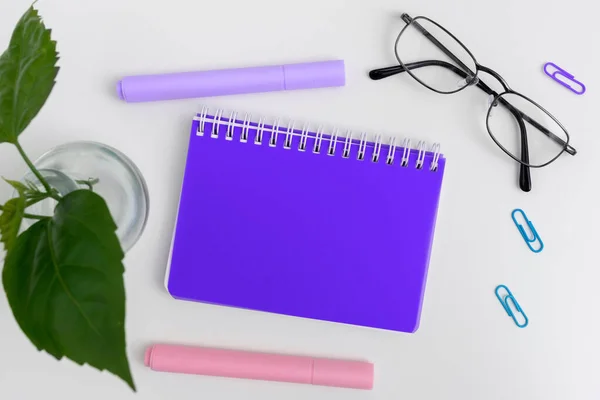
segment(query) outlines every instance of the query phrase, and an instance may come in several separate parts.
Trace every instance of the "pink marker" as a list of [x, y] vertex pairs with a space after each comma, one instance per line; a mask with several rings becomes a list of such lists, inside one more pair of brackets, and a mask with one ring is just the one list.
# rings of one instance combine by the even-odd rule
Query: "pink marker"
[[374, 365], [368, 362], [326, 359], [300, 356], [281, 355], [242, 351], [173, 345], [158, 344], [148, 347], [145, 354], [145, 365], [156, 371], [238, 378], [286, 382], [371, 390], [373, 386]]

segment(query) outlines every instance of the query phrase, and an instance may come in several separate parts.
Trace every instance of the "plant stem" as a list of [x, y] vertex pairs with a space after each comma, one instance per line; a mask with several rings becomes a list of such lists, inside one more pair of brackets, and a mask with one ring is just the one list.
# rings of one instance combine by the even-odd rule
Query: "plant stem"
[[[35, 219], [41, 219], [48, 218], [50, 217], [39, 215], [25, 213], [23, 216], [24, 218]], [[0, 211], [3, 211], [4, 209], [4, 208], [1, 204], [0, 206]]]
[[16, 141], [15, 144], [21, 156], [32, 172], [43, 186], [49, 196], [53, 198], [59, 202], [60, 198], [54, 194], [50, 186], [28, 157], [18, 141]]
[[27, 203], [26, 202], [25, 208], [28, 208], [36, 204], [41, 201], [42, 201], [51, 196], [47, 195], [45, 197], [36, 199], [31, 201]]
[[34, 214], [24, 213], [23, 217], [26, 218], [31, 219], [35, 219], [39, 220], [47, 218], [50, 218], [47, 216], [38, 215]]

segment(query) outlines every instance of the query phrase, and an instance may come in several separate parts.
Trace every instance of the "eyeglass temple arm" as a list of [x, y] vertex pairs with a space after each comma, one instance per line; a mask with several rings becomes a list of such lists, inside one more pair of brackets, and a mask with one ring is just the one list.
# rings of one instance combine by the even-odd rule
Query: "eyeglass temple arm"
[[[405, 64], [408, 69], [412, 70], [430, 66], [439, 66], [450, 70], [463, 78], [467, 78], [468, 74], [464, 71], [456, 66], [448, 62], [439, 60], [427, 60], [425, 61], [414, 62]], [[381, 80], [407, 71], [402, 65], [395, 65], [395, 66], [376, 69], [369, 72], [369, 77], [373, 80]], [[476, 85], [478, 87], [489, 95], [499, 95], [483, 82], [479, 80]]]
[[[576, 149], [551, 132], [543, 126], [521, 111], [515, 108], [502, 98], [500, 98], [499, 102], [503, 105], [516, 110], [523, 119], [528, 122], [558, 144], [564, 147], [566, 152], [571, 155], [577, 155]], [[461, 77], [466, 79], [468, 76], [466, 72], [451, 63], [439, 60], [427, 60], [405, 64], [409, 70], [417, 69], [430, 66], [437, 66], [449, 69]], [[369, 77], [373, 80], [379, 80], [407, 71], [401, 64], [395, 66], [382, 68], [373, 70], [369, 72]], [[489, 95], [497, 97], [498, 93], [493, 90], [479, 79], [476, 86]]]
[[411, 24], [431, 42], [462, 68], [470, 73], [474, 78], [475, 73], [467, 66], [455, 55], [445, 46], [420, 24], [407, 14], [405, 12], [401, 17], [406, 24]]
[[530, 168], [529, 166], [524, 164], [529, 164], [529, 154], [527, 134], [527, 129], [522, 117], [518, 113], [520, 112], [513, 107], [512, 106], [513, 110], [510, 110], [518, 121], [521, 137], [521, 161], [524, 162], [520, 164], [519, 185], [522, 191], [526, 192], [530, 192], [532, 187]]
[[[466, 79], [468, 75], [465, 71], [450, 63], [439, 60], [428, 60], [424, 61], [416, 62], [405, 64], [409, 70], [417, 69], [430, 66], [437, 66], [449, 69], [461, 77]], [[380, 80], [406, 71], [403, 65], [397, 65], [395, 66], [382, 68], [373, 70], [369, 72], [369, 77], [373, 80]], [[489, 95], [497, 96], [498, 94], [483, 82], [479, 80], [476, 85], [478, 87]]]

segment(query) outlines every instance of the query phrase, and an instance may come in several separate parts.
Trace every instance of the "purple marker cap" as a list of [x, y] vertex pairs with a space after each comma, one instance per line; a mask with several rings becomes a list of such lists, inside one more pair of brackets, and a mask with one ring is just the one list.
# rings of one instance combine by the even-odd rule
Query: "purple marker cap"
[[117, 93], [120, 98], [128, 102], [140, 102], [205, 97], [251, 93], [345, 86], [345, 70], [344, 61], [340, 60], [332, 61], [272, 66], [180, 73], [171, 74], [132, 76], [123, 78], [117, 85]]

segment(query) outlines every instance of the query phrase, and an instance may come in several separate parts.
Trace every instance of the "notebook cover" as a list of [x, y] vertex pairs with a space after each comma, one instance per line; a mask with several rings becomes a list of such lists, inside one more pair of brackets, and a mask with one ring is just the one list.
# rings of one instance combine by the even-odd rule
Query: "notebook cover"
[[186, 167], [166, 284], [171, 295], [176, 298], [396, 331], [413, 332], [418, 329], [446, 159], [440, 157], [438, 171], [430, 171], [433, 154], [427, 152], [423, 169], [416, 169], [417, 151], [411, 151], [408, 166], [400, 166], [401, 148], [397, 149], [394, 163], [390, 166], [384, 161], [390, 146], [382, 145], [380, 162], [372, 162], [373, 144], [366, 146], [365, 160], [357, 160], [359, 145], [352, 145], [348, 159], [342, 157], [343, 139], [336, 145], [336, 155], [325, 154], [331, 138], [323, 139], [321, 154], [312, 153], [316, 135], [309, 134], [306, 151], [299, 151], [300, 137], [294, 135], [289, 149], [283, 147], [285, 134], [278, 134], [276, 148], [268, 145], [270, 133], [265, 133], [262, 145], [253, 144], [257, 129], [250, 128], [248, 143], [240, 141], [241, 127], [235, 128], [232, 140], [225, 139], [227, 126], [219, 126], [217, 138], [211, 137], [212, 121], [205, 124], [207, 134], [198, 136], [198, 121], [193, 122]]

